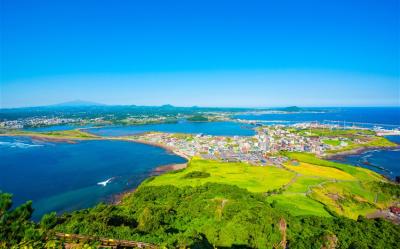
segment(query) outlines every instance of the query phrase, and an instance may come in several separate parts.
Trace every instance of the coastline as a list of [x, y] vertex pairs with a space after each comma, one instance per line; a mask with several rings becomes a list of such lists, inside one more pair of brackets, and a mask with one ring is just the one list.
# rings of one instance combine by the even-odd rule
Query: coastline
[[[161, 148], [167, 151], [187, 160], [186, 162], [182, 163], [176, 163], [158, 166], [154, 168], [149, 172], [146, 179], [152, 176], [159, 175], [168, 172], [183, 169], [187, 167], [188, 162], [190, 158], [184, 154], [174, 150], [170, 147], [166, 145], [154, 143], [142, 140], [134, 139], [127, 137], [101, 137], [85, 138], [71, 137], [67, 138], [63, 137], [51, 137], [47, 135], [43, 134], [10, 134], [0, 134], [0, 137], [28, 137], [32, 139], [41, 141], [59, 143], [68, 143], [72, 144], [76, 143], [80, 141], [88, 140], [95, 141], [95, 140], [102, 141], [121, 141], [138, 143]], [[127, 190], [106, 196], [106, 202], [112, 205], [116, 205], [120, 204], [123, 199], [132, 193], [136, 191], [137, 187]]]
[[339, 152], [323, 156], [323, 159], [330, 160], [343, 160], [344, 158], [345, 157], [351, 155], [358, 155], [363, 153], [366, 152], [374, 150], [389, 150], [400, 149], [400, 145], [396, 146], [384, 147], [375, 146], [373, 147], [360, 147], [355, 149]]
[[167, 145], [155, 143], [143, 140], [137, 139], [122, 139], [120, 140], [131, 141], [139, 143], [145, 144], [162, 148], [174, 154], [183, 158], [184, 158], [189, 161], [191, 159], [188, 156], [183, 153], [179, 151], [174, 150], [173, 148]]
[[[159, 166], [153, 169], [145, 180], [149, 177], [160, 175], [167, 172], [179, 170], [183, 169], [187, 167], [187, 163], [179, 163], [175, 164], [171, 164]], [[118, 193], [112, 195], [108, 198], [108, 202], [112, 205], [117, 205], [121, 204], [122, 200], [128, 196], [136, 191], [142, 182], [141, 182], [138, 187], [131, 189]]]
[[153, 175], [159, 175], [159, 174], [171, 171], [179, 170], [183, 169], [187, 167], [187, 163], [181, 163], [177, 164], [170, 164], [162, 166], [157, 167], [151, 171], [155, 174]]
[[53, 142], [58, 143], [56, 142], [63, 143], [61, 142], [70, 143], [76, 143], [77, 141], [96, 140], [104, 140], [104, 138], [100, 137], [92, 137], [94, 138], [89, 137], [85, 138], [79, 137], [55, 137], [47, 135], [41, 134], [21, 134], [15, 133], [17, 134], [0, 134], [0, 137], [28, 137], [32, 139], [47, 142]]

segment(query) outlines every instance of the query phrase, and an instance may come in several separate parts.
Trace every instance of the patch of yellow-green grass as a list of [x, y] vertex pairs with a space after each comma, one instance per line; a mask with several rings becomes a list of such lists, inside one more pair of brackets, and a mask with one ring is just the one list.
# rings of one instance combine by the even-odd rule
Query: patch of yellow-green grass
[[292, 159], [298, 160], [298, 161], [315, 165], [335, 168], [343, 171], [351, 175], [359, 180], [372, 181], [385, 181], [385, 178], [377, 173], [368, 169], [363, 168], [359, 167], [335, 162], [326, 160], [319, 158], [314, 155], [308, 153], [290, 152], [286, 152], [285, 155]]
[[100, 137], [99, 136], [88, 133], [78, 129], [74, 130], [53, 131], [47, 132], [37, 132], [31, 131], [17, 130], [11, 131], [7, 133], [6, 134], [10, 136], [26, 136], [42, 138], [47, 139], [72, 139], [70, 140], [79, 139], [77, 140], [84, 139], [97, 139]]
[[374, 136], [372, 137], [367, 139], [366, 141], [357, 143], [353, 142], [349, 142], [348, 146], [343, 147], [338, 149], [326, 151], [329, 153], [333, 154], [341, 152], [349, 151], [361, 148], [368, 148], [383, 147], [381, 148], [390, 147], [394, 147], [398, 146], [396, 143], [392, 142], [386, 138], [384, 137]]
[[397, 146], [397, 144], [391, 141], [384, 137], [380, 137], [376, 136], [370, 141], [369, 141], [363, 145], [365, 146], [372, 147], [388, 147]]
[[341, 215], [355, 219], [360, 215], [365, 215], [372, 212], [378, 208], [385, 208], [390, 202], [390, 198], [382, 196], [385, 201], [381, 201], [378, 197], [379, 193], [377, 193], [361, 182], [329, 182], [313, 188], [309, 196], [315, 200], [325, 204], [330, 209]]
[[[269, 190], [277, 189], [290, 182], [290, 180], [296, 175], [293, 173], [284, 169], [268, 166], [254, 166], [244, 163], [231, 163], [193, 158], [188, 164], [187, 168], [178, 172], [171, 172], [155, 177], [153, 180], [145, 182], [144, 185], [158, 186], [163, 185], [173, 185], [178, 187], [191, 186], [198, 186], [208, 182], [222, 183], [234, 185], [246, 189], [251, 192], [265, 192]], [[209, 173], [209, 177], [190, 178], [188, 174], [195, 171]]]
[[[296, 181], [291, 184], [284, 192], [283, 195], [292, 194], [305, 194], [310, 198], [324, 206], [329, 210], [335, 212], [340, 215], [355, 219], [360, 215], [365, 215], [379, 208], [386, 208], [390, 203], [394, 201], [392, 197], [380, 192], [374, 187], [378, 181], [386, 181], [382, 176], [370, 170], [364, 168], [332, 162], [315, 157], [314, 155], [302, 153], [286, 153], [291, 159], [295, 159], [300, 162], [299, 166], [294, 166], [288, 163], [285, 167], [299, 174]], [[293, 213], [293, 211], [289, 210], [288, 211]]]
[[372, 130], [352, 129], [331, 129], [316, 128], [312, 128], [308, 129], [304, 129], [297, 132], [303, 135], [316, 136], [336, 137], [340, 136], [351, 137], [362, 135], [362, 136], [369, 135], [375, 135], [375, 132], [371, 131]]
[[269, 202], [274, 204], [275, 207], [288, 212], [289, 213], [296, 216], [305, 215], [312, 215], [316, 216], [329, 217], [331, 216], [324, 207], [324, 205], [310, 198], [303, 194], [283, 194], [279, 195], [274, 195], [267, 198]]
[[325, 142], [323, 143], [333, 146], [339, 146], [341, 143], [341, 141], [332, 139], [327, 139], [322, 141]]
[[341, 170], [335, 168], [329, 167], [320, 166], [312, 164], [302, 162], [297, 166], [293, 166], [289, 164], [286, 167], [302, 175], [307, 176], [314, 176], [327, 179], [349, 180], [356, 180], [356, 178], [350, 174]]
[[63, 131], [57, 131], [45, 132], [41, 132], [38, 134], [49, 136], [59, 137], [76, 138], [97, 138], [98, 136], [92, 134], [79, 130], [67, 130]]
[[305, 176], [299, 176], [295, 182], [293, 183], [286, 189], [285, 193], [306, 193], [310, 188], [311, 187], [322, 183], [326, 181], [327, 180], [319, 177]]

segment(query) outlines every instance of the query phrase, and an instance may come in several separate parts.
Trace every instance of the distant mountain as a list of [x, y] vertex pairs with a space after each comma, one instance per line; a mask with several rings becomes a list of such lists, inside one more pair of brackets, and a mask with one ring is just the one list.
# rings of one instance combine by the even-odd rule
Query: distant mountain
[[92, 102], [79, 100], [75, 100], [73, 101], [65, 102], [57, 104], [51, 105], [48, 107], [77, 107], [94, 106], [106, 106], [103, 104]]

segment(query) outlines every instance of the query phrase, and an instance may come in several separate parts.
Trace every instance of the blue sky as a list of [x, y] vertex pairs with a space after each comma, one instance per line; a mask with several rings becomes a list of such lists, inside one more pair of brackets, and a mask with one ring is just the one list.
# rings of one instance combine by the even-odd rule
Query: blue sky
[[1, 0], [1, 50], [0, 107], [10, 107], [44, 105], [78, 99], [113, 104], [131, 104], [150, 105], [171, 104], [183, 106], [284, 106], [288, 105], [311, 106], [368, 106], [399, 105], [400, 36], [399, 5], [397, 0], [365, 1], [286, 1], [207, 1], [100, 1], [43, 1]]

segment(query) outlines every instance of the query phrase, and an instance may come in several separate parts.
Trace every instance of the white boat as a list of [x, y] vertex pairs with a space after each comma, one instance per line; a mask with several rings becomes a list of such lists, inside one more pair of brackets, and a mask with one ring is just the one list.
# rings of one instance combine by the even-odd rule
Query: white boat
[[104, 181], [100, 182], [99, 182], [96, 184], [103, 186], [104, 187], [109, 183], [111, 182], [113, 178], [110, 178]]

